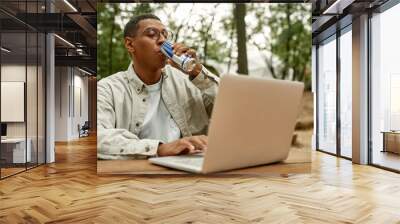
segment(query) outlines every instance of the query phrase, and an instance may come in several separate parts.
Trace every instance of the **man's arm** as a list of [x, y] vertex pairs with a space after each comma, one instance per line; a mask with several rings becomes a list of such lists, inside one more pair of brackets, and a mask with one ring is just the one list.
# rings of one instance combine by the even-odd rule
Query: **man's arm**
[[97, 102], [98, 130], [98, 136], [97, 141], [98, 145], [98, 156], [105, 159], [116, 158], [119, 156], [126, 158], [132, 157], [133, 158], [141, 156], [168, 156], [182, 154], [187, 154], [196, 153], [205, 150], [207, 146], [207, 136], [193, 136], [180, 139], [168, 143], [162, 144], [159, 140], [147, 139], [139, 139], [136, 135], [125, 129], [121, 129], [115, 128], [116, 116], [112, 98], [114, 98], [112, 88], [107, 83], [99, 82], [97, 86], [98, 95]]
[[[213, 74], [209, 71], [201, 64], [197, 63], [192, 71], [188, 72], [183, 71], [176, 63], [171, 60], [167, 60], [169, 64], [187, 74], [194, 85], [201, 91], [204, 105], [208, 116], [210, 118], [216, 94], [218, 89], [219, 77]], [[193, 58], [197, 60], [197, 55], [195, 50], [187, 47], [183, 44], [179, 43], [175, 43], [173, 46], [173, 50], [174, 54], [179, 55], [186, 54]]]
[[113, 101], [113, 92], [108, 83], [100, 81], [97, 86], [97, 117], [98, 132], [97, 141], [98, 153], [100, 157], [104, 155], [103, 157], [116, 156], [135, 156], [139, 155], [146, 156], [152, 156], [156, 155], [160, 141], [151, 139], [140, 139], [133, 133], [125, 129], [120, 129], [116, 128], [116, 116]]
[[202, 65], [201, 70], [197, 75], [194, 75], [190, 76], [190, 79], [193, 84], [201, 91], [204, 105], [206, 109], [209, 118], [210, 116], [211, 118], [211, 114], [215, 99], [218, 89], [219, 79], [220, 78], [213, 74], [209, 71]]

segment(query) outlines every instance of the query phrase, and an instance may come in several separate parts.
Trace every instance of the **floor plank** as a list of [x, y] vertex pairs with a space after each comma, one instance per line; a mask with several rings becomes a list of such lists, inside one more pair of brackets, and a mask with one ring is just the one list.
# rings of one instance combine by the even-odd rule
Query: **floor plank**
[[96, 176], [96, 138], [90, 137], [66, 144], [56, 144], [56, 163], [42, 166], [0, 181], [0, 223], [180, 223], [400, 223], [400, 175], [369, 166], [354, 165], [349, 161], [318, 152], [312, 152], [312, 173], [255, 177], [251, 176], [235, 177], [215, 177], [193, 176], [188, 177], [144, 176]]

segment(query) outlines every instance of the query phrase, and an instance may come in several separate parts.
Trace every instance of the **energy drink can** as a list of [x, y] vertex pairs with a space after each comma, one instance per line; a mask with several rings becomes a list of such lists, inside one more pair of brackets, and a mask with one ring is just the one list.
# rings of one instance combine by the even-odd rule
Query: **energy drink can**
[[189, 57], [189, 56], [184, 54], [180, 56], [178, 56], [173, 53], [172, 44], [169, 42], [165, 41], [162, 45], [161, 48], [161, 52], [167, 57], [173, 61], [180, 66], [180, 68], [186, 72], [189, 72], [193, 70], [196, 64], [196, 60], [193, 58]]

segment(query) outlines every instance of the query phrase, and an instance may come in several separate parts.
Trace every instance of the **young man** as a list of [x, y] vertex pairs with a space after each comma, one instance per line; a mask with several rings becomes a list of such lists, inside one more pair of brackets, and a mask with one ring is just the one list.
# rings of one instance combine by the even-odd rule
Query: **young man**
[[[97, 86], [98, 146], [98, 159], [122, 159], [139, 158], [151, 156], [166, 156], [199, 152], [207, 149], [207, 139], [206, 134], [213, 105], [218, 85], [218, 77], [212, 74], [199, 63], [195, 67], [190, 73], [186, 73], [179, 69], [177, 65], [168, 59], [161, 53], [160, 48], [163, 42], [172, 38], [170, 34], [157, 16], [149, 14], [134, 17], [126, 25], [124, 31], [125, 46], [131, 58], [132, 62], [127, 70], [112, 75], [99, 81]], [[196, 59], [196, 51], [181, 44], [174, 44], [173, 49], [176, 55], [187, 54]]]

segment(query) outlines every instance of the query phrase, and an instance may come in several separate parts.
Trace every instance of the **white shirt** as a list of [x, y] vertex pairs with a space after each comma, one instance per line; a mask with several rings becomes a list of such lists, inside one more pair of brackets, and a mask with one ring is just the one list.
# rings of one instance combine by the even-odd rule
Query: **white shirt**
[[161, 97], [161, 92], [162, 78], [158, 83], [151, 85], [147, 85], [146, 88], [148, 91], [148, 98], [145, 100], [148, 104], [148, 109], [146, 114], [144, 120], [142, 128], [139, 133], [139, 139], [155, 139], [159, 140], [164, 143], [167, 143], [179, 139], [181, 135], [181, 133], [176, 123], [167, 109]]

